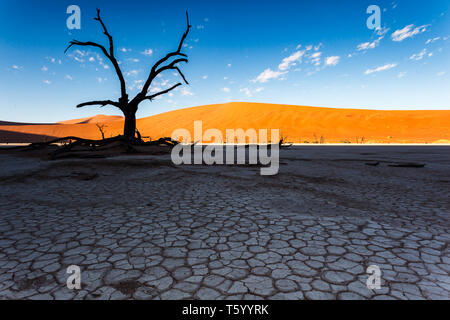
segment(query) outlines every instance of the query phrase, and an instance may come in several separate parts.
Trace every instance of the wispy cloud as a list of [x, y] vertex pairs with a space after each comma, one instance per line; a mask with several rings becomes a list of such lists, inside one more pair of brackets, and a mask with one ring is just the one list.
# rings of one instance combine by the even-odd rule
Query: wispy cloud
[[414, 55], [411, 55], [409, 59], [412, 60], [416, 60], [416, 61], [420, 60], [424, 59], [423, 58], [427, 53], [427, 49], [423, 49], [421, 52], [413, 54]]
[[137, 76], [139, 72], [139, 70], [131, 70], [125, 73], [127, 74], [125, 75], [130, 76]]
[[312, 62], [315, 66], [319, 66], [320, 64], [320, 62], [321, 52], [316, 52], [312, 54], [308, 57], [311, 59], [311, 64]]
[[372, 69], [367, 69], [365, 72], [366, 75], [377, 72], [388, 70], [397, 66], [397, 64], [395, 63], [390, 63], [392, 64], [388, 64]]
[[433, 38], [429, 39], [425, 42], [425, 44], [429, 44], [434, 42], [440, 39], [439, 35], [438, 37]]
[[287, 73], [287, 72], [278, 71], [274, 71], [269, 68], [268, 68], [262, 72], [259, 76], [251, 81], [253, 82], [257, 82], [264, 83], [271, 79], [276, 79]]
[[376, 47], [379, 45], [381, 38], [381, 37], [373, 41], [369, 42], [365, 42], [358, 45], [357, 48], [358, 51], [362, 51], [375, 48]]
[[326, 65], [334, 66], [337, 65], [340, 59], [340, 57], [338, 56], [331, 56], [326, 58]]
[[151, 56], [153, 54], [153, 50], [151, 49], [146, 49], [142, 52], [140, 53], [147, 56]]
[[231, 88], [225, 87], [221, 89], [223, 90], [222, 91], [226, 92], [224, 93], [228, 93], [232, 90], [229, 89]]
[[187, 88], [183, 88], [181, 92], [181, 95], [184, 96], [191, 96], [195, 95], [190, 91], [191, 90]]
[[253, 96], [256, 93], [258, 93], [264, 90], [264, 88], [263, 87], [259, 87], [253, 90], [248, 88], [243, 88], [238, 91], [245, 93], [243, 94], [245, 94], [249, 97]]
[[414, 27], [414, 24], [410, 24], [401, 29], [394, 31], [391, 36], [393, 41], [397, 41], [398, 42], [403, 41], [403, 40], [414, 36], [420, 33], [422, 33], [426, 31], [429, 25], [425, 25], [416, 27]]
[[298, 63], [296, 62], [301, 62], [303, 55], [304, 57], [305, 51], [306, 50], [300, 50], [302, 51], [297, 51], [282, 60], [282, 62], [278, 65], [279, 70], [286, 70], [290, 68], [292, 66], [294, 66]]

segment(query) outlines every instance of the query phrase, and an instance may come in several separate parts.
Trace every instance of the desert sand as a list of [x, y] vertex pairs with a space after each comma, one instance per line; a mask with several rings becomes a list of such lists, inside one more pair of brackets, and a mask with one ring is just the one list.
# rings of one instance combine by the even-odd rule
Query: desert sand
[[[287, 137], [287, 141], [298, 143], [442, 143], [450, 143], [450, 110], [431, 110], [397, 111], [350, 109], [346, 109], [255, 103], [234, 102], [224, 104], [208, 105], [176, 110], [137, 120], [137, 127], [142, 135], [155, 139], [168, 136], [177, 128], [187, 128], [193, 135], [193, 122], [197, 120], [203, 120], [203, 129], [216, 128], [220, 130], [241, 128], [245, 130], [250, 128], [259, 129], [279, 129], [282, 136]], [[21, 125], [17, 124], [0, 123], [0, 142], [23, 142], [40, 141], [54, 137], [75, 136], [92, 139], [100, 139], [101, 135], [95, 123], [105, 124], [105, 137], [115, 136], [122, 132], [123, 120], [120, 116], [107, 116], [99, 115], [94, 117], [70, 120], [48, 125], [30, 124]]]
[[[0, 243], [0, 273], [2, 277], [0, 299], [347, 299], [450, 299], [450, 234], [450, 199], [444, 195], [450, 183], [450, 154], [446, 146], [317, 146], [294, 147], [280, 151], [280, 173], [275, 176], [260, 176], [258, 166], [173, 166], [169, 155], [123, 156], [104, 159], [69, 159], [46, 161], [28, 157], [21, 151], [0, 153]], [[66, 286], [68, 265], [77, 265], [81, 267], [82, 290], [69, 290]], [[366, 287], [368, 265], [377, 265], [382, 272], [380, 289], [370, 290]], [[401, 168], [389, 166], [399, 162], [417, 162], [427, 164], [422, 168]], [[379, 166], [369, 166], [364, 163], [378, 161]]]

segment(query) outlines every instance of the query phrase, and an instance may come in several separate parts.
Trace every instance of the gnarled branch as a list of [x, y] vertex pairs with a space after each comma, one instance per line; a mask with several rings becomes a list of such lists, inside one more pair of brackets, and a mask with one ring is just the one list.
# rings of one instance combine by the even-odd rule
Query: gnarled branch
[[100, 11], [101, 10], [97, 9], [97, 17], [94, 18], [94, 20], [99, 21], [104, 31], [104, 34], [108, 37], [109, 41], [109, 54], [105, 47], [97, 43], [89, 41], [90, 42], [83, 42], [76, 40], [72, 40], [69, 45], [64, 52], [66, 53], [71, 47], [75, 45], [82, 46], [91, 46], [95, 47], [100, 48], [103, 53], [110, 61], [114, 67], [116, 73], [119, 79], [121, 88], [121, 100], [124, 102], [128, 102], [128, 96], [126, 90], [126, 85], [124, 77], [119, 65], [115, 57], [114, 52], [113, 38], [109, 33], [103, 21], [100, 16]]
[[169, 53], [154, 64], [144, 85], [139, 95], [139, 96], [143, 97], [146, 95], [151, 84], [158, 74], [165, 70], [174, 69], [178, 71], [182, 77], [185, 82], [188, 83], [184, 76], [181, 72], [175, 65], [176, 63], [181, 62], [188, 62], [188, 59], [177, 59], [172, 62], [170, 67], [166, 66], [159, 68], [165, 62], [172, 57], [178, 56], [187, 57], [187, 55], [181, 52], [182, 47], [191, 27], [193, 27], [189, 23], [189, 18], [187, 10], [186, 15], [187, 26], [186, 30], [182, 36], [178, 46], [177, 51], [171, 52]]
[[76, 107], [79, 108], [86, 106], [95, 105], [99, 105], [103, 107], [104, 106], [108, 105], [112, 105], [117, 107], [120, 108], [120, 104], [111, 100], [102, 100], [100, 101], [91, 101], [82, 103], [77, 105]]
[[149, 96], [145, 96], [142, 100], [149, 100], [151, 101], [158, 96], [169, 92], [179, 86], [183, 84], [180, 83], [178, 83], [165, 90], [161, 91]]

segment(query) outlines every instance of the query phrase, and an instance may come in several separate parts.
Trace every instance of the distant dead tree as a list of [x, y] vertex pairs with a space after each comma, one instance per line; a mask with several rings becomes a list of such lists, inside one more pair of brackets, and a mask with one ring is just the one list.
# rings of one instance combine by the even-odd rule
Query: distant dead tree
[[105, 131], [104, 129], [108, 126], [105, 124], [96, 123], [96, 126], [100, 132], [103, 140], [105, 139]]
[[187, 55], [181, 52], [182, 47], [191, 27], [189, 20], [188, 12], [186, 10], [186, 15], [187, 27], [179, 43], [177, 50], [167, 54], [153, 65], [145, 82], [141, 90], [134, 98], [130, 100], [126, 88], [126, 83], [124, 77], [114, 53], [113, 37], [109, 33], [100, 15], [100, 10], [97, 8], [97, 16], [93, 19], [100, 23], [103, 29], [103, 33], [107, 36], [109, 43], [109, 51], [102, 45], [92, 41], [84, 42], [76, 40], [72, 40], [66, 49], [65, 53], [73, 46], [85, 46], [99, 48], [112, 64], [120, 82], [120, 87], [121, 95], [118, 101], [108, 100], [91, 101], [82, 103], [76, 106], [79, 108], [86, 106], [95, 105], [103, 106], [110, 105], [117, 107], [121, 110], [125, 118], [123, 134], [129, 141], [136, 141], [135, 137], [136, 131], [136, 114], [139, 104], [146, 100], [151, 101], [157, 97], [173, 90], [183, 84], [180, 82], [164, 90], [152, 94], [148, 94], [149, 89], [154, 79], [163, 72], [167, 70], [176, 70], [186, 84], [189, 84], [181, 70], [179, 68], [178, 64], [183, 62], [188, 63]]

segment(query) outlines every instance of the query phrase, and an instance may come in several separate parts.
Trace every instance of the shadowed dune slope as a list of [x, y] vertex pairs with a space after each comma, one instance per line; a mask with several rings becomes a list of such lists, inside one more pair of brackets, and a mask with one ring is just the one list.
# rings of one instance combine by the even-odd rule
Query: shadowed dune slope
[[[137, 127], [143, 136], [149, 136], [153, 139], [171, 135], [174, 129], [181, 128], [188, 129], [193, 136], [193, 121], [198, 120], [203, 120], [203, 132], [210, 128], [216, 128], [222, 131], [225, 136], [225, 129], [279, 129], [281, 135], [287, 137], [287, 141], [296, 142], [316, 142], [335, 143], [363, 141], [367, 143], [450, 143], [450, 110], [385, 111], [378, 110], [343, 109], [271, 104], [235, 102], [231, 103], [201, 106], [172, 111], [137, 120]], [[92, 118], [79, 119], [51, 125], [0, 126], [1, 130], [59, 137], [72, 135], [93, 139], [101, 138], [100, 132], [96, 127], [95, 123], [105, 123], [106, 138], [122, 133], [123, 121], [119, 117], [97, 116]]]

